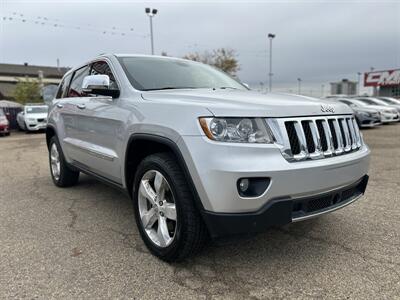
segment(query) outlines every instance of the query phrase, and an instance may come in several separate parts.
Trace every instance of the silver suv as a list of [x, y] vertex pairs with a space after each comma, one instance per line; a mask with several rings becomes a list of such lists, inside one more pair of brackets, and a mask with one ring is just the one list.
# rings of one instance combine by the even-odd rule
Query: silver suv
[[229, 235], [260, 232], [269, 227], [303, 220], [336, 210], [353, 202], [364, 193], [368, 180], [369, 150], [363, 140], [351, 110], [347, 105], [300, 96], [277, 94], [262, 94], [253, 92], [233, 78], [214, 68], [200, 63], [174, 58], [133, 55], [103, 55], [68, 72], [64, 77], [49, 112], [46, 136], [49, 153], [51, 175], [55, 185], [63, 188], [77, 183], [80, 172], [89, 174], [127, 192], [132, 199], [137, 226], [146, 245], [153, 254], [166, 261], [181, 260], [199, 250], [208, 239]]

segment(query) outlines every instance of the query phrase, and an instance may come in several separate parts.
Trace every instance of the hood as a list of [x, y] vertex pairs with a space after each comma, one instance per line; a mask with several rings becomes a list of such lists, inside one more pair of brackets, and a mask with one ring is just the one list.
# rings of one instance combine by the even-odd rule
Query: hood
[[391, 107], [387, 106], [372, 105], [368, 105], [367, 108], [372, 109], [379, 110], [377, 111], [384, 112], [388, 112], [395, 113], [397, 112], [396, 108]]
[[[287, 94], [275, 94], [277, 93], [262, 94], [257, 92], [244, 90], [220, 89], [183, 89], [181, 90], [151, 91], [142, 93], [143, 99], [154, 101], [170, 101], [170, 103], [201, 106], [207, 108], [214, 116], [229, 117], [239, 116], [246, 117], [280, 117], [339, 114], [352, 114], [353, 112], [346, 104], [309, 97]], [[326, 108], [329, 108], [327, 113]], [[333, 109], [333, 114], [330, 109]]]
[[354, 111], [359, 112], [364, 112], [373, 113], [380, 112], [376, 109], [368, 108], [364, 107], [351, 107]]

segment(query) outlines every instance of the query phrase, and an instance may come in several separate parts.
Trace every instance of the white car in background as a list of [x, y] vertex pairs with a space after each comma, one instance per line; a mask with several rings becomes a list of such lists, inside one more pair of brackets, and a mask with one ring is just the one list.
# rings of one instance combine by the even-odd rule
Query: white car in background
[[47, 122], [48, 106], [46, 105], [25, 105], [24, 110], [17, 115], [17, 122], [20, 129], [28, 131], [37, 131], [46, 129]]
[[367, 98], [355, 98], [369, 105], [377, 105], [394, 108], [400, 113], [400, 104], [392, 104], [387, 103], [387, 102], [377, 98], [369, 97]]
[[398, 122], [400, 118], [399, 114], [396, 108], [394, 108], [387, 106], [382, 105], [378, 105], [371, 103], [366, 103], [369, 101], [361, 101], [360, 99], [352, 98], [346, 98], [347, 101], [352, 103], [355, 107], [359, 107], [375, 109], [381, 113], [381, 119], [382, 123], [387, 124], [387, 123]]

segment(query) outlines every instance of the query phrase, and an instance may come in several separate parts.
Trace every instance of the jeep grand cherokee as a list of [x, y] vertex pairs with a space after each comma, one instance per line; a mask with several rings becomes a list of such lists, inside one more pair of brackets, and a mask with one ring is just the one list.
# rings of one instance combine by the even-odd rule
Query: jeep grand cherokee
[[146, 245], [153, 254], [166, 261], [181, 260], [199, 250], [207, 239], [228, 235], [259, 232], [273, 225], [280, 225], [303, 220], [331, 212], [352, 203], [364, 193], [368, 179], [369, 150], [362, 138], [351, 110], [346, 104], [293, 95], [256, 93], [221, 71], [201, 63], [175, 58], [133, 55], [102, 55], [70, 71], [64, 76], [48, 116], [47, 139], [51, 176], [56, 186], [65, 187], [77, 184], [80, 171], [92, 175], [127, 192], [132, 198], [137, 226]]

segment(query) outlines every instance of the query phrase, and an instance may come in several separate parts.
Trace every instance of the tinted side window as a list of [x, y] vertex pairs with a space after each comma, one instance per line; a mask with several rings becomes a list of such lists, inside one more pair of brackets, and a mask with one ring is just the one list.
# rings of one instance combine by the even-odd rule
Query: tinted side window
[[86, 95], [82, 90], [82, 84], [84, 77], [89, 75], [89, 68], [90, 67], [86, 66], [84, 67], [79, 69], [75, 71], [70, 85], [68, 93], [68, 97], [85, 97]]
[[109, 88], [112, 89], [118, 89], [118, 87], [114, 76], [109, 66], [106, 62], [102, 61], [98, 61], [93, 63], [90, 71], [90, 75], [96, 75], [100, 74], [103, 75], [108, 75], [110, 79], [110, 84]]

